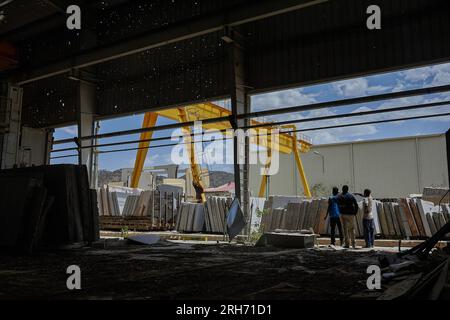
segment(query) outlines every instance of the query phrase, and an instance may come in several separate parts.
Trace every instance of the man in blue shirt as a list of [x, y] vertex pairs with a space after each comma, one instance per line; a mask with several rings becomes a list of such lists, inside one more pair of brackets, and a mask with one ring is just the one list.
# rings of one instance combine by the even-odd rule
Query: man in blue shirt
[[343, 235], [342, 226], [340, 218], [340, 212], [338, 203], [339, 199], [339, 191], [337, 187], [333, 187], [332, 194], [333, 195], [329, 197], [328, 209], [325, 218], [326, 221], [328, 215], [330, 219], [331, 235], [331, 245], [335, 246], [335, 232], [336, 226], [338, 227], [341, 247], [343, 244]]

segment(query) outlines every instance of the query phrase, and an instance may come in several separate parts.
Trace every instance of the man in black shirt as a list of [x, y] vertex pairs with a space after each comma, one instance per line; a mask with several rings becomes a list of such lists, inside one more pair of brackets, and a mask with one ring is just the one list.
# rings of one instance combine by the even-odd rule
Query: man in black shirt
[[346, 184], [342, 188], [342, 192], [339, 196], [339, 209], [340, 209], [343, 226], [344, 240], [344, 248], [350, 248], [350, 242], [352, 246], [355, 250], [356, 248], [355, 233], [356, 215], [358, 212], [358, 204], [355, 198], [352, 194], [348, 192], [349, 188]]

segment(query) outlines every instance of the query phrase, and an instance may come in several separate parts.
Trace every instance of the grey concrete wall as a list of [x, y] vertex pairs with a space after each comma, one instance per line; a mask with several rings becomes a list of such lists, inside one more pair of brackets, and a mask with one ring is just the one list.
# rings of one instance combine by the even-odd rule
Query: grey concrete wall
[[[361, 192], [366, 188], [371, 189], [375, 197], [403, 197], [413, 193], [422, 193], [423, 188], [428, 186], [449, 187], [448, 176], [445, 134], [437, 135], [394, 139], [315, 146], [310, 153], [301, 155], [311, 189], [319, 194], [329, 192], [332, 186], [340, 187], [347, 183], [354, 192]], [[270, 187], [270, 194], [303, 195], [303, 189], [296, 170], [295, 163], [292, 155], [280, 155], [280, 172], [271, 178]], [[261, 179], [256, 166], [251, 166], [251, 173], [250, 182], [252, 194], [258, 194]], [[322, 157], [312, 151], [322, 154], [324, 162], [322, 162]]]

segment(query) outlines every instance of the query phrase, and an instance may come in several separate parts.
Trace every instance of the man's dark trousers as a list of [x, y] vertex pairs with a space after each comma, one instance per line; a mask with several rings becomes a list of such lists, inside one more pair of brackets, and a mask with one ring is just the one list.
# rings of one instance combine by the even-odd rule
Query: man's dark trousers
[[364, 236], [365, 238], [366, 246], [369, 247], [373, 247], [374, 245], [374, 228], [375, 230], [374, 220], [372, 219], [363, 219]]
[[331, 234], [331, 244], [334, 245], [335, 245], [335, 230], [336, 226], [338, 227], [340, 240], [341, 242], [341, 246], [343, 243], [343, 233], [342, 226], [341, 222], [340, 217], [336, 217], [338, 218], [330, 218]]

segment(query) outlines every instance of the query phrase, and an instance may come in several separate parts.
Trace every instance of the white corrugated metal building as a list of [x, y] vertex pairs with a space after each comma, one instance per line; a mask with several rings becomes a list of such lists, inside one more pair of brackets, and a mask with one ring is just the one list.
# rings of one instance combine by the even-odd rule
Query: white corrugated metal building
[[[310, 188], [318, 195], [326, 195], [335, 186], [349, 185], [352, 191], [361, 192], [366, 188], [372, 189], [374, 197], [381, 198], [403, 197], [412, 194], [422, 193], [424, 187], [449, 187], [448, 175], [445, 134], [433, 135], [344, 143], [314, 146], [310, 152], [301, 156], [303, 161]], [[296, 168], [295, 161], [292, 155], [280, 155], [280, 172], [270, 178], [269, 193], [275, 195], [303, 195], [303, 189]], [[258, 166], [252, 165], [250, 171], [250, 187], [253, 195], [258, 194], [261, 178]]]

